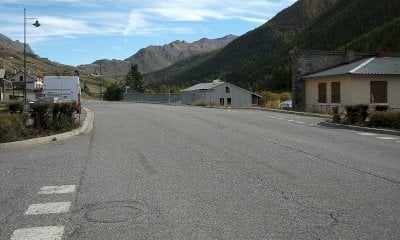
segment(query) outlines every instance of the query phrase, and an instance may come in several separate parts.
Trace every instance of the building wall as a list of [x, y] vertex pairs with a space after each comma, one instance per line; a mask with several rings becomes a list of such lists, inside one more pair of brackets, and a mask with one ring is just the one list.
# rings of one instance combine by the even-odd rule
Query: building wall
[[[390, 76], [369, 76], [357, 75], [355, 76], [347, 75], [345, 76], [337, 76], [322, 78], [308, 79], [305, 81], [306, 103], [306, 109], [309, 109], [312, 105], [323, 106], [339, 106], [339, 110], [343, 111], [345, 105], [366, 104], [373, 106], [370, 101], [370, 81], [387, 81], [388, 85], [387, 92], [388, 104], [390, 108], [400, 108], [400, 77]], [[341, 100], [339, 104], [331, 103], [331, 82], [341, 82], [340, 89]], [[318, 83], [327, 83], [327, 103], [318, 103]]]
[[[231, 99], [231, 103], [230, 106], [238, 107], [243, 106], [252, 106], [252, 93], [244, 90], [228, 83], [224, 83], [213, 88], [205, 91], [190, 91], [182, 93], [182, 104], [191, 104], [203, 102], [207, 105], [220, 105], [220, 99], [223, 98], [224, 100], [224, 106], [228, 106], [228, 99]], [[229, 87], [229, 93], [226, 92], [226, 87]]]
[[318, 51], [306, 51], [295, 48], [289, 52], [292, 60], [292, 91], [293, 107], [299, 109], [304, 109], [306, 104], [306, 95], [305, 82], [302, 78], [303, 76], [343, 64], [350, 62], [356, 59], [364, 58], [370, 56], [374, 56], [377, 54], [371, 53], [355, 53], [352, 51], [340, 51], [336, 52]]

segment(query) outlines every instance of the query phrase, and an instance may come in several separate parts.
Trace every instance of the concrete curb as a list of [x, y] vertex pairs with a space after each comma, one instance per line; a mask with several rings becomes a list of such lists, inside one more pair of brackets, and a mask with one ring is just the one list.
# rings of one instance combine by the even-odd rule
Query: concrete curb
[[93, 128], [94, 116], [94, 112], [89, 109], [85, 107], [83, 107], [87, 114], [85, 119], [81, 127], [78, 128], [71, 131], [54, 135], [20, 141], [4, 143], [0, 143], [0, 149], [16, 148], [40, 144], [48, 143], [50, 142], [62, 140], [69, 139], [77, 135], [89, 133]]
[[345, 129], [358, 131], [375, 133], [382, 134], [393, 135], [400, 136], [400, 131], [395, 130], [385, 129], [372, 128], [356, 126], [348, 125], [333, 123], [326, 122], [322, 122], [317, 125], [333, 128]]
[[264, 108], [250, 107], [245, 107], [243, 108], [237, 108], [240, 109], [247, 109], [265, 111], [276, 112], [281, 113], [298, 115], [303, 116], [315, 117], [322, 118], [329, 118], [332, 116], [325, 114], [320, 114], [303, 112], [299, 112], [287, 110], [273, 109]]

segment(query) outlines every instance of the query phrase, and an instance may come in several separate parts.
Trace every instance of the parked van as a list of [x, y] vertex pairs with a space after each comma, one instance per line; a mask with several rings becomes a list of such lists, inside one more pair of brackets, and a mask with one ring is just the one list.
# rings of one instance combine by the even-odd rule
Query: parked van
[[80, 99], [81, 95], [81, 90], [79, 76], [45, 76], [43, 86], [43, 97], [48, 99], [52, 98], [56, 101], [60, 102], [65, 101], [72, 101], [76, 103], [77, 112], [80, 112], [81, 108], [81, 103]]

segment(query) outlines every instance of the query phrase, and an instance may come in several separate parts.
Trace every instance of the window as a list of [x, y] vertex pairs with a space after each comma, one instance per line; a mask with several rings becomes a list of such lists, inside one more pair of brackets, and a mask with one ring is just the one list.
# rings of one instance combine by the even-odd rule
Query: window
[[220, 105], [225, 105], [224, 102], [224, 98], [220, 98]]
[[227, 104], [229, 107], [232, 103], [231, 98], [227, 98]]
[[19, 80], [22, 81], [23, 81], [23, 76], [19, 76]]
[[230, 88], [228, 87], [226, 87], [226, 93], [230, 93]]
[[340, 103], [340, 82], [332, 82], [331, 85], [331, 103]]
[[387, 81], [371, 81], [370, 84], [370, 97], [371, 103], [387, 103]]
[[326, 100], [327, 94], [327, 84], [325, 83], [319, 83], [318, 86], [318, 103], [325, 103], [328, 101]]

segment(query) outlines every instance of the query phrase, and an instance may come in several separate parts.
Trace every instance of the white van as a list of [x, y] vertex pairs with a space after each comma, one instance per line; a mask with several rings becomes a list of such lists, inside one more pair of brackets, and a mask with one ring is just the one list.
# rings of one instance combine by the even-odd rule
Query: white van
[[43, 97], [48, 98], [52, 98], [58, 101], [72, 101], [76, 102], [77, 112], [80, 112], [81, 108], [81, 100], [80, 102], [81, 92], [80, 81], [78, 76], [45, 76], [43, 86]]

